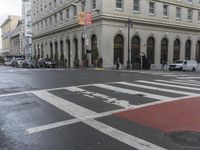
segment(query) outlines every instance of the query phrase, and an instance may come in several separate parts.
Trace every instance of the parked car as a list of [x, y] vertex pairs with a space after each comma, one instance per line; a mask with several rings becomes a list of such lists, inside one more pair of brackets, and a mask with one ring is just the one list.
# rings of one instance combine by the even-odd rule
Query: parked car
[[16, 68], [21, 67], [23, 66], [21, 65], [25, 62], [25, 58], [16, 58], [14, 57], [11, 62], [12, 62], [12, 66], [14, 67], [18, 67]]
[[22, 65], [23, 68], [38, 68], [39, 67], [38, 63], [34, 60], [26, 60]]
[[12, 66], [12, 61], [10, 60], [6, 60], [4, 63], [4, 65], [8, 66]]
[[179, 60], [174, 63], [176, 64], [170, 64], [169, 66], [169, 70], [172, 71], [176, 70], [183, 71], [193, 71], [193, 72], [197, 70], [197, 61], [189, 60]]
[[55, 68], [57, 64], [56, 61], [50, 59], [44, 58], [40, 58], [38, 61], [39, 66], [45, 68]]

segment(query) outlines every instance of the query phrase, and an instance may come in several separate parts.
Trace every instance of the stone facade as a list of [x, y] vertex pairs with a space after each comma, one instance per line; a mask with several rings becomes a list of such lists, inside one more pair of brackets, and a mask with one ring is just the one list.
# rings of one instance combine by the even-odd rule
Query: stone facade
[[[88, 53], [87, 56], [90, 65], [94, 64], [96, 57], [103, 59], [103, 67], [111, 67], [115, 65], [119, 57], [121, 62], [125, 67], [128, 59], [128, 52], [134, 69], [140, 68], [141, 56], [145, 55], [143, 64], [146, 64], [146, 68], [149, 68], [150, 64], [158, 65], [162, 63], [171, 63], [178, 59], [190, 59], [200, 61], [200, 6], [199, 1], [195, 0], [192, 1], [188, 0], [118, 0], [88, 0], [84, 3], [79, 0], [49, 0], [39, 1], [33, 0], [32, 6], [33, 42], [33, 50], [35, 57], [49, 57], [65, 62], [68, 67], [73, 67], [75, 64], [75, 60], [78, 60], [80, 65], [84, 63], [85, 49], [85, 42], [88, 49], [93, 51], [92, 53]], [[84, 41], [84, 27], [78, 24], [78, 12], [82, 11], [84, 5], [84, 12], [92, 12], [93, 18], [93, 24], [87, 28], [87, 34], [88, 40]], [[130, 38], [128, 38], [128, 17], [130, 20]], [[130, 50], [128, 51], [128, 43], [130, 46]]]
[[13, 55], [25, 55], [25, 48], [24, 44], [25, 46], [24, 39], [25, 35], [23, 34], [25, 34], [24, 29], [24, 25], [23, 25], [21, 20], [19, 20], [18, 23], [17, 27], [12, 31], [11, 36], [11, 50], [10, 54]]
[[2, 23], [1, 27], [2, 33], [2, 53], [3, 53], [7, 55], [9, 55], [11, 50], [11, 33], [16, 27], [18, 23], [18, 21], [22, 18], [19, 16], [10, 16]]

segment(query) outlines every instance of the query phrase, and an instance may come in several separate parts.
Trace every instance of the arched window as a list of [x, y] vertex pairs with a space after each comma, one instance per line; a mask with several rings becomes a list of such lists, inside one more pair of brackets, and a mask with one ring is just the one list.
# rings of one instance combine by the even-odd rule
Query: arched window
[[140, 38], [138, 36], [134, 36], [132, 39], [131, 44], [132, 42], [131, 47], [131, 60], [132, 64], [137, 63], [141, 62], [140, 61]]
[[50, 46], [50, 59], [53, 59], [53, 45], [51, 41]]
[[91, 50], [92, 48], [91, 57], [91, 63], [96, 66], [97, 65], [95, 61], [99, 60], [98, 59], [98, 52], [97, 43], [97, 39], [96, 35], [92, 35], [91, 40]]
[[200, 62], [200, 41], [198, 41], [196, 45], [196, 60], [199, 64]]
[[149, 64], [154, 64], [155, 49], [155, 39], [153, 37], [149, 37], [151, 38], [148, 38], [147, 43], [147, 59]]
[[161, 63], [167, 63], [168, 57], [168, 40], [165, 38], [163, 38], [161, 42]]
[[63, 66], [64, 66], [64, 45], [62, 39], [60, 42], [60, 65]]
[[112, 63], [116, 64], [119, 57], [121, 64], [125, 63], [124, 62], [124, 40], [122, 35], [119, 34], [115, 36], [114, 41], [114, 60], [113, 58], [114, 62]]
[[55, 60], [58, 62], [58, 44], [56, 40], [55, 44], [55, 48], [54, 59]]
[[75, 56], [74, 60], [78, 60], [79, 59], [78, 52], [78, 41], [75, 37], [74, 41], [75, 55]]
[[180, 59], [180, 40], [178, 39], [177, 38], [174, 42], [174, 48], [173, 59], [174, 63], [175, 61]]
[[44, 47], [42, 43], [41, 48], [41, 56], [43, 59], [44, 55]]
[[189, 40], [187, 40], [185, 44], [185, 58], [186, 60], [190, 60], [191, 56], [191, 41]]
[[68, 58], [67, 63], [68, 61], [68, 66], [70, 69], [71, 65], [71, 47], [70, 40], [66, 40], [67, 47], [68, 53]]

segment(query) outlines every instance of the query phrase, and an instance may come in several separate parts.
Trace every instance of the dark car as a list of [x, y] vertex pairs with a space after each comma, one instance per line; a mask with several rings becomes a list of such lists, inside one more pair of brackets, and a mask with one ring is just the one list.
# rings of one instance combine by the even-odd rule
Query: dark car
[[38, 61], [39, 66], [45, 68], [55, 68], [57, 64], [56, 61], [50, 59], [44, 58], [40, 58]]
[[38, 68], [39, 67], [38, 63], [34, 60], [26, 60], [22, 65], [23, 68]]

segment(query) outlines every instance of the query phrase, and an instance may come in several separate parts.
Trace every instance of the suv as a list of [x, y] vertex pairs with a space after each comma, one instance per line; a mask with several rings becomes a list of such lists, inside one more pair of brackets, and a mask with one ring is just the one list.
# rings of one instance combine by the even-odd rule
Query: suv
[[171, 71], [175, 70], [184, 71], [193, 71], [193, 72], [197, 70], [197, 61], [189, 60], [179, 60], [174, 63], [176, 64], [170, 64], [169, 67], [170, 72]]

